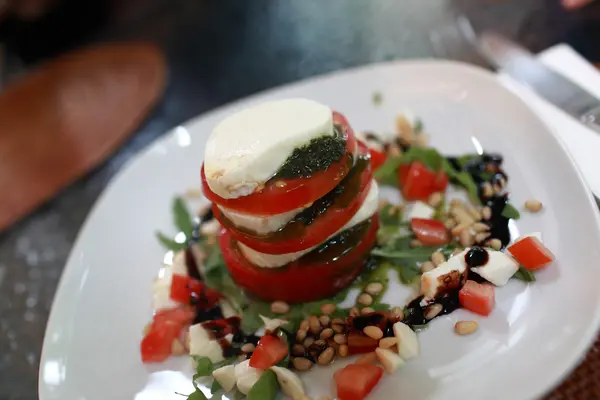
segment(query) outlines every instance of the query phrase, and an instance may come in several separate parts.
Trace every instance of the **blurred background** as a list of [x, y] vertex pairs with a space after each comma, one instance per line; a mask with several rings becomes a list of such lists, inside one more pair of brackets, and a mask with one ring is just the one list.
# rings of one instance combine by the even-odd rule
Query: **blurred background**
[[[211, 108], [273, 86], [338, 69], [387, 60], [436, 57], [483, 63], [467, 46], [460, 29], [468, 19], [475, 30], [491, 29], [508, 36], [535, 52], [565, 41], [592, 62], [600, 62], [600, 4], [590, 4], [577, 10], [567, 10], [560, 0], [161, 0], [0, 0], [0, 184], [4, 196], [16, 186], [38, 186], [41, 179], [30, 161], [52, 152], [53, 135], [63, 134], [82, 144], [68, 151], [81, 151], [73, 165], [65, 160], [54, 173], [61, 177], [43, 193], [28, 189], [17, 200], [31, 203], [23, 210], [11, 210], [11, 203], [0, 198], [0, 209], [11, 215], [0, 228], [0, 399], [37, 399], [37, 370], [45, 326], [58, 280], [75, 237], [89, 210], [111, 177], [137, 152], [172, 127]], [[63, 111], [86, 116], [87, 123], [75, 122], [71, 115], [60, 121], [40, 120], [37, 126], [29, 117], [66, 94], [76, 97], [91, 87], [84, 72], [92, 67], [108, 80], [123, 68], [115, 59], [104, 64], [105, 53], [95, 56], [84, 53], [72, 64], [45, 64], [69, 52], [99, 43], [113, 43], [133, 40], [151, 42], [165, 59], [153, 57], [152, 79], [118, 75], [119, 79], [138, 79], [132, 97], [140, 93], [139, 117], [129, 119], [96, 109], [104, 104], [85, 103], [94, 110]], [[103, 118], [118, 127], [101, 131], [85, 128], [96, 123], [93, 118]], [[92, 155], [97, 142], [112, 143], [98, 154]], [[101, 94], [105, 96], [122, 96], [118, 92]], [[92, 90], [85, 99], [97, 97]], [[64, 127], [65, 119], [75, 127]], [[47, 145], [35, 146], [40, 139]], [[49, 130], [38, 133], [47, 124]]]

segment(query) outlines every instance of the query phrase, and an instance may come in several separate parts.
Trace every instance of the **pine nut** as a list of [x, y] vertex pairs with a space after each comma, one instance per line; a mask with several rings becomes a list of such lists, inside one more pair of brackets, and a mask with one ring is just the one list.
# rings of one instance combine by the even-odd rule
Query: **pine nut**
[[350, 311], [349, 315], [353, 317], [359, 316], [360, 314], [360, 312], [358, 308], [357, 307], [353, 307]]
[[494, 195], [494, 191], [492, 186], [489, 182], [485, 182], [482, 187], [482, 191], [483, 197], [488, 198], [492, 197]]
[[438, 251], [436, 251], [431, 255], [431, 259], [435, 266], [438, 266], [446, 261], [444, 254]]
[[333, 329], [329, 328], [327, 328], [322, 331], [319, 337], [321, 338], [319, 339], [325, 340], [331, 338], [334, 334], [334, 333]]
[[180, 340], [176, 339], [175, 338], [172, 342], [171, 349], [171, 354], [177, 356], [178, 356], [182, 355], [186, 353], [186, 350], [184, 346]]
[[336, 334], [333, 338], [334, 342], [340, 345], [348, 343], [347, 342], [347, 338], [345, 335], [341, 334]]
[[500, 250], [502, 247], [502, 243], [500, 239], [495, 238], [490, 240], [489, 239], [488, 244], [489, 246], [496, 250]]
[[303, 342], [307, 335], [307, 330], [299, 330], [296, 335], [296, 340], [299, 342]]
[[427, 308], [424, 315], [426, 319], [432, 319], [438, 316], [443, 309], [442, 305], [437, 303], [427, 307]]
[[476, 321], [460, 321], [455, 324], [455, 332], [460, 335], [468, 335], [474, 333], [478, 328], [478, 322]]
[[402, 153], [399, 147], [394, 144], [393, 144], [391, 145], [390, 145], [387, 151], [387, 154], [392, 157], [400, 156]]
[[492, 211], [491, 208], [486, 206], [482, 210], [482, 219], [484, 220], [488, 220], [490, 219], [492, 215]]
[[331, 326], [335, 333], [340, 333], [344, 332], [345, 328], [345, 322], [342, 320], [338, 318], [337, 318], [333, 320], [332, 319]]
[[433, 262], [429, 261], [426, 261], [422, 263], [420, 267], [421, 272], [424, 273], [428, 272], [432, 270], [436, 267]]
[[373, 303], [373, 299], [370, 294], [364, 293], [358, 297], [358, 303], [362, 305], [367, 306], [371, 305]]
[[342, 345], [341, 344], [338, 350], [338, 355], [341, 357], [345, 357], [348, 355], [349, 351], [348, 346], [345, 344]]
[[301, 323], [299, 329], [300, 330], [308, 330], [310, 326], [309, 324], [309, 320], [308, 319], [304, 319]]
[[476, 222], [478, 223], [473, 224], [472, 228], [476, 233], [485, 232], [486, 232], [490, 230], [490, 227], [486, 224], [480, 222]]
[[303, 342], [303, 346], [307, 349], [315, 342], [315, 339], [311, 337], [307, 337]]
[[310, 316], [309, 321], [310, 330], [314, 335], [319, 334], [322, 329], [322, 327], [319, 320], [316, 316]]
[[373, 308], [369, 307], [364, 307], [361, 311], [361, 315], [367, 315], [373, 313], [375, 310]]
[[295, 369], [299, 371], [306, 371], [310, 369], [311, 369], [313, 363], [308, 359], [303, 357], [298, 357], [293, 359], [292, 363]]
[[444, 224], [447, 229], [450, 230], [454, 227], [457, 225], [455, 224], [457, 224], [455, 219], [450, 217], [451, 218], [446, 219], [446, 221], [444, 221]]
[[286, 303], [282, 301], [276, 301], [271, 304], [271, 310], [273, 313], [280, 314], [284, 314], [290, 311], [290, 306]]
[[305, 349], [302, 345], [298, 344], [294, 344], [292, 347], [292, 353], [294, 356], [301, 357], [305, 355]]
[[525, 201], [525, 208], [529, 211], [533, 213], [538, 213], [536, 212], [542, 211], [541, 210], [543, 206], [541, 202], [537, 200], [533, 199], [532, 199]]
[[317, 362], [321, 365], [326, 365], [330, 363], [333, 359], [335, 355], [335, 350], [331, 347], [327, 347], [319, 356]]
[[467, 203], [466, 208], [467, 211], [474, 220], [477, 221], [481, 220], [482, 217], [481, 214], [478, 209], [473, 206]]
[[319, 321], [323, 328], [325, 328], [329, 326], [330, 324], [330, 317], [326, 315], [323, 315], [319, 317]]
[[399, 307], [394, 307], [393, 309], [392, 307], [391, 313], [392, 317], [397, 318], [401, 319], [400, 320], [404, 319], [404, 312], [403, 308]]
[[495, 194], [501, 194], [503, 189], [499, 184], [494, 184], [492, 185], [494, 193]]
[[364, 291], [369, 294], [374, 296], [379, 294], [383, 291], [384, 287], [383, 283], [377, 282], [370, 282], [366, 287]]
[[395, 337], [385, 337], [387, 338], [382, 338], [379, 342], [379, 347], [387, 349], [388, 348], [390, 348], [397, 344], [397, 338]]
[[475, 236], [475, 242], [478, 243], [484, 242], [485, 240], [491, 236], [491, 233], [489, 232], [480, 232], [482, 233], [477, 233]]
[[241, 351], [245, 353], [250, 353], [254, 351], [255, 349], [255, 348], [254, 344], [250, 343], [246, 343], [241, 347]]
[[376, 340], [380, 340], [383, 336], [383, 332], [379, 327], [375, 326], [368, 326], [363, 329], [363, 333], [368, 336]]
[[337, 307], [335, 306], [337, 305], [330, 303], [326, 303], [328, 304], [323, 304], [321, 307], [321, 312], [325, 315], [329, 315], [335, 312]]
[[466, 222], [464, 223], [459, 223], [458, 225], [451, 229], [451, 232], [453, 236], [459, 236], [462, 231], [470, 227], [471, 226], [471, 222]]
[[371, 352], [365, 354], [359, 358], [355, 361], [355, 364], [373, 364], [377, 361], [377, 357], [375, 352]]
[[473, 243], [473, 237], [470, 231], [470, 229], [465, 229], [459, 233], [459, 240], [460, 244], [464, 247], [468, 247], [472, 245]]
[[437, 207], [442, 203], [443, 197], [442, 193], [438, 192], [435, 192], [431, 194], [428, 199], [428, 204], [432, 207], [436, 208]]
[[474, 221], [472, 217], [467, 213], [464, 208], [460, 207], [455, 207], [450, 210], [451, 215], [460, 223], [458, 224], [466, 223], [470, 223], [471, 225]]

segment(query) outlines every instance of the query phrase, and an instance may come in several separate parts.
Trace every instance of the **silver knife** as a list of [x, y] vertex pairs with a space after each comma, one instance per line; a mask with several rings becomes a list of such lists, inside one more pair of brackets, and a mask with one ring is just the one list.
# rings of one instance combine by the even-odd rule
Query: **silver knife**
[[485, 32], [476, 39], [476, 45], [479, 51], [492, 65], [506, 73], [514, 79], [527, 86], [543, 98], [566, 112], [584, 124], [600, 133], [600, 100], [562, 75], [552, 70], [536, 59], [534, 55], [527, 50], [499, 34], [489, 32]]

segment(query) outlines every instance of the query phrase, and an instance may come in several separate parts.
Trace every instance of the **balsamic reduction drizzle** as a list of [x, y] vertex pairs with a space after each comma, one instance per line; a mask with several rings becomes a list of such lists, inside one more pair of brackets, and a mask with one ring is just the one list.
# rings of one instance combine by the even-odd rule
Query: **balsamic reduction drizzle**
[[404, 318], [403, 322], [408, 325], [414, 330], [419, 326], [425, 325], [431, 321], [431, 319], [427, 319], [425, 315], [427, 308], [434, 304], [438, 304], [442, 305], [442, 311], [434, 318], [448, 314], [461, 307], [460, 306], [458, 295], [459, 290], [454, 290], [433, 301], [424, 306], [420, 304], [424, 297], [423, 295], [413, 300], [406, 306]]

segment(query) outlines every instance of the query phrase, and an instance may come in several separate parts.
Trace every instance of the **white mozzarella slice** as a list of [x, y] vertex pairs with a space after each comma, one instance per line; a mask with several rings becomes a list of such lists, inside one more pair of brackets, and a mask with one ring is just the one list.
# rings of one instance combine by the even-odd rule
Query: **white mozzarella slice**
[[223, 353], [221, 346], [217, 340], [212, 339], [210, 334], [201, 324], [191, 325], [189, 329], [190, 347], [190, 355], [208, 357], [215, 364], [224, 360]]
[[214, 378], [221, 386], [225, 392], [229, 392], [235, 388], [236, 382], [235, 369], [233, 365], [226, 365], [215, 370], [212, 374]]
[[421, 275], [421, 294], [427, 299], [434, 299], [447, 292], [452, 289], [460, 288], [464, 282], [467, 269], [464, 259], [465, 254], [470, 250], [465, 248], [465, 250], [449, 259], [432, 270]]
[[488, 249], [488, 262], [483, 266], [471, 268], [471, 270], [496, 286], [504, 286], [508, 281], [516, 272], [519, 268], [519, 263], [509, 255], [502, 252]]
[[259, 234], [264, 234], [278, 230], [284, 226], [294, 218], [304, 208], [299, 208], [285, 213], [269, 216], [259, 216], [242, 213], [219, 206], [220, 209], [227, 219], [237, 227], [239, 227], [251, 230]]
[[407, 217], [408, 222], [414, 218], [425, 219], [431, 219], [435, 213], [435, 209], [423, 202], [417, 201], [412, 205]]
[[263, 184], [278, 171], [294, 149], [306, 145], [314, 138], [334, 135], [332, 111], [329, 107], [308, 99], [298, 98], [266, 102], [240, 111], [226, 118], [215, 127], [207, 141], [204, 160], [204, 171], [208, 185], [213, 192], [224, 198], [235, 198], [251, 194], [259, 185]]
[[235, 366], [234, 371], [235, 371], [236, 381], [237, 386], [240, 392], [247, 395], [250, 390], [259, 379], [262, 372], [262, 370], [255, 368], [249, 366], [250, 360], [245, 360]]
[[393, 326], [394, 335], [397, 339], [397, 343], [398, 353], [401, 358], [406, 361], [419, 355], [420, 349], [418, 338], [415, 332], [407, 325], [401, 322], [396, 322]]
[[[248, 261], [260, 267], [271, 268], [280, 267], [297, 259], [310, 252], [318, 246], [312, 247], [298, 252], [282, 254], [267, 254], [256, 251], [241, 243], [238, 243], [239, 248]], [[329, 237], [335, 236], [341, 232], [354, 226], [368, 219], [377, 211], [379, 198], [379, 193], [377, 183], [373, 180], [368, 194], [360, 208], [350, 221], [339, 230]]]

